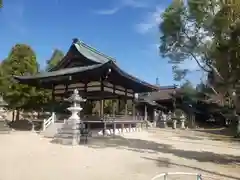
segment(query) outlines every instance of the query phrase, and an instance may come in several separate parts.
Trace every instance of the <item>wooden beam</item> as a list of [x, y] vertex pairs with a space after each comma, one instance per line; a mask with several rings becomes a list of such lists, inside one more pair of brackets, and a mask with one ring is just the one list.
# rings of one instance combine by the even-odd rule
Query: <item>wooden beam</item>
[[69, 88], [80, 88], [85, 86], [85, 84], [83, 83], [75, 83], [73, 84], [69, 84]]
[[68, 91], [68, 84], [66, 84], [65, 88], [64, 97], [67, 97]]

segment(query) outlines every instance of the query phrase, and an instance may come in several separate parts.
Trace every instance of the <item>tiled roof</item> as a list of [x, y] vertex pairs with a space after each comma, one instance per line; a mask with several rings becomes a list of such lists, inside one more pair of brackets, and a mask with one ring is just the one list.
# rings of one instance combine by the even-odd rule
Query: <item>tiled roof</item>
[[94, 64], [96, 65], [87, 66], [83, 66], [70, 68], [66, 68], [55, 71], [46, 72], [35, 74], [37, 75], [29, 76], [14, 76], [17, 80], [32, 79], [41, 79], [46, 78], [59, 76], [70, 75], [77, 73], [86, 71], [98, 68], [104, 65], [102, 64]]
[[92, 47], [83, 42], [79, 40], [72, 44], [75, 46], [79, 53], [80, 53], [87, 58], [91, 60], [96, 62], [97, 63], [103, 63], [101, 64], [108, 62], [108, 61], [112, 61], [116, 62], [117, 61], [113, 58], [104, 54]]
[[[101, 68], [110, 68], [114, 70], [121, 76], [127, 78], [127, 82], [128, 80], [131, 84], [132, 82], [134, 87], [139, 85], [142, 87], [144, 87], [144, 89], [148, 89], [149, 91], [153, 91], [158, 89], [159, 88], [139, 79], [127, 73], [119, 68], [113, 61], [109, 61], [109, 62], [102, 64], [96, 64], [88, 66], [83, 66], [68, 68], [66, 68], [54, 71], [45, 72], [41, 73], [31, 76], [15, 76], [13, 77], [21, 83], [29, 84], [28, 83], [27, 81], [35, 80], [36, 81], [40, 79], [47, 79], [53, 77], [59, 77], [77, 74], [78, 73], [84, 72]], [[145, 90], [142, 92], [147, 91]]]

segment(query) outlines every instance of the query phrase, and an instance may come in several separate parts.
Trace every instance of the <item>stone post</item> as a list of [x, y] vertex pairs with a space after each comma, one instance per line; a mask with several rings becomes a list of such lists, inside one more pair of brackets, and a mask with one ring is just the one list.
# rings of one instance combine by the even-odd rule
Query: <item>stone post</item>
[[121, 127], [121, 132], [124, 133], [124, 124], [122, 122]]
[[116, 133], [116, 123], [114, 119], [113, 121], [113, 134], [115, 137]]
[[130, 122], [129, 125], [129, 132], [132, 132], [132, 126]]

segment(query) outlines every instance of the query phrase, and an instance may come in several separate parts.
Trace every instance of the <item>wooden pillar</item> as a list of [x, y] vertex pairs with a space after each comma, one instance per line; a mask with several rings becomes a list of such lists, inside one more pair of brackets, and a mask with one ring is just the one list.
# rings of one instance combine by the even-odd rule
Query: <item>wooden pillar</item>
[[[104, 115], [104, 99], [105, 98], [101, 99], [100, 104], [100, 116], [103, 117]], [[100, 80], [101, 88], [101, 93], [105, 92], [104, 91], [104, 85], [102, 77]]]
[[117, 112], [119, 115], [120, 111], [120, 105], [121, 107], [120, 100], [120, 96], [117, 100]]
[[68, 92], [68, 83], [66, 83], [65, 87], [64, 98], [67, 98]]
[[127, 103], [127, 99], [125, 97], [124, 101], [125, 105], [125, 116], [129, 115], [128, 114], [128, 108]]
[[145, 103], [144, 108], [144, 120], [147, 120], [148, 116], [147, 105]]
[[135, 106], [135, 102], [133, 98], [132, 101], [132, 112], [133, 120], [137, 119], [136, 118], [136, 113]]
[[128, 110], [127, 101], [127, 89], [125, 89], [125, 95], [124, 99], [125, 107], [125, 116], [129, 115], [128, 114]]
[[104, 113], [104, 100], [100, 100], [100, 116], [103, 117]]
[[52, 101], [55, 101], [55, 95], [54, 90], [55, 92], [55, 87], [56, 86], [52, 85]]
[[115, 101], [113, 100], [111, 100], [111, 114], [114, 118], [115, 110]]
[[55, 91], [54, 93], [55, 89], [55, 85], [53, 83], [52, 88], [52, 101], [51, 105], [52, 103], [51, 108], [53, 113], [55, 111], [54, 107], [55, 99]]
[[91, 123], [88, 123], [87, 126], [89, 133], [91, 129]]

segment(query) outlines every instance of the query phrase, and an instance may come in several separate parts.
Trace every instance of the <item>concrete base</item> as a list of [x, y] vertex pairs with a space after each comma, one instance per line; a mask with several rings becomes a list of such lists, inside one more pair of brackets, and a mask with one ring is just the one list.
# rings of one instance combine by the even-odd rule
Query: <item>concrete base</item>
[[159, 123], [159, 127], [162, 128], [167, 128], [167, 122], [165, 121], [160, 121]]
[[62, 128], [58, 129], [58, 131], [56, 135], [54, 137], [52, 141], [54, 143], [65, 145], [79, 145], [80, 143], [80, 136], [81, 138], [80, 129], [80, 120], [68, 120], [63, 124]]
[[[120, 129], [116, 129], [115, 131], [115, 135], [118, 135], [126, 133], [135, 132], [139, 132], [143, 129], [139, 128], [135, 128], [136, 127], [132, 128], [128, 129], [130, 128], [124, 128], [123, 131], [120, 127]], [[114, 135], [114, 133], [113, 129], [107, 129], [106, 131], [106, 135], [109, 136]], [[99, 136], [103, 136], [103, 130], [102, 130], [97, 133]]]

